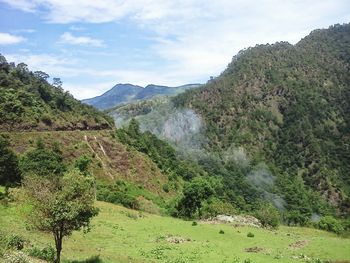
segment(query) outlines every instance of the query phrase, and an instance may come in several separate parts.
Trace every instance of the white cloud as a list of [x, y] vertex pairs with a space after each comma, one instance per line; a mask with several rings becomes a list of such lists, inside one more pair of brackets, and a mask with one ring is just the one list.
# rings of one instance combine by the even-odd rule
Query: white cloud
[[8, 4], [12, 7], [18, 9], [19, 9], [26, 12], [35, 12], [37, 5], [38, 4], [34, 1], [22, 0], [3, 0], [0, 2], [4, 2]]
[[100, 95], [106, 91], [112, 88], [116, 83], [114, 82], [102, 82], [90, 84], [78, 84], [69, 82], [65, 82], [63, 85], [65, 90], [69, 90], [72, 95], [76, 98], [78, 99], [82, 99], [91, 98]]
[[18, 36], [6, 33], [1, 33], [0, 31], [0, 45], [6, 45], [17, 44], [26, 40], [26, 39], [20, 36]]
[[37, 31], [34, 29], [29, 28], [26, 28], [22, 29], [14, 30], [14, 32], [21, 33], [26, 33], [29, 34], [34, 33]]
[[75, 31], [83, 31], [87, 28], [80, 26], [73, 25], [69, 27], [70, 30]]
[[100, 47], [104, 45], [104, 44], [102, 40], [90, 38], [91, 37], [79, 36], [75, 36], [68, 32], [66, 32], [62, 34], [60, 38], [60, 43], [62, 43], [74, 45], [82, 45]]
[[10, 53], [8, 54], [5, 53], [4, 55], [9, 62], [13, 62], [18, 63], [22, 62], [26, 63], [31, 71], [38, 71], [38, 70], [47, 72], [51, 77], [66, 77], [75, 76], [77, 73], [69, 71], [73, 69], [79, 64], [79, 61], [75, 59], [62, 57], [60, 56], [49, 54], [32, 54], [26, 51], [26, 52], [15, 54]]
[[[100, 23], [116, 21], [123, 19], [127, 19], [142, 28], [153, 31], [159, 36], [152, 49], [164, 62], [185, 73], [190, 72], [196, 77], [219, 74], [230, 61], [232, 56], [243, 48], [257, 44], [284, 40], [294, 43], [313, 29], [328, 26], [334, 23], [346, 21], [349, 17], [350, 4], [349, 0], [293, 0], [289, 1], [271, 0], [250, 1], [242, 0], [133, 0], [126, 1], [118, 0], [59, 0], [19, 0], [3, 0], [14, 7], [25, 11], [40, 10], [46, 20], [52, 23], [71, 23], [75, 22]], [[79, 45], [102, 46], [102, 40], [94, 39], [87, 37], [78, 37], [66, 32], [61, 37], [62, 42]]]
[[[350, 0], [291, 0], [287, 1], [273, 0], [136, 0], [74, 0], [0, 0], [15, 8], [32, 12], [36, 10], [38, 15], [43, 17], [47, 22], [65, 24], [71, 23], [88, 28], [90, 23], [102, 23], [120, 21], [124, 23], [132, 23], [141, 29], [154, 34], [154, 38], [147, 42], [152, 44], [144, 47], [137, 63], [147, 65], [147, 61], [142, 61], [142, 52], [148, 55], [145, 60], [152, 56], [161, 64], [157, 66], [129, 69], [115, 68], [108, 70], [103, 70], [79, 68], [75, 65], [48, 65], [50, 70], [61, 73], [62, 77], [83, 74], [105, 78], [114, 79], [118, 82], [130, 82], [141, 85], [145, 85], [151, 82], [162, 84], [172, 85], [208, 79], [210, 75], [217, 75], [223, 71], [233, 56], [241, 49], [258, 44], [273, 43], [277, 41], [287, 41], [295, 43], [314, 29], [327, 27], [335, 23], [350, 22]], [[84, 36], [75, 36], [67, 32], [61, 36], [61, 42], [79, 45], [102, 46], [103, 41]]]

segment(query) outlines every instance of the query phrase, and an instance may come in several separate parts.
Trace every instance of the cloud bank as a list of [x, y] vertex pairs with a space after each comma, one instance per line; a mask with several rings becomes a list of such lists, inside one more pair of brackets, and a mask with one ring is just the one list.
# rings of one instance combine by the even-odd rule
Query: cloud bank
[[[168, 0], [74, 0], [0, 0], [15, 9], [36, 15], [46, 23], [53, 24], [67, 25], [67, 30], [79, 29], [84, 28], [84, 33], [88, 33], [91, 25], [120, 24], [128, 25], [148, 34], [147, 45], [143, 46], [139, 57], [132, 60], [130, 53], [130, 60], [136, 67], [127, 69], [124, 65], [114, 65], [108, 70], [89, 68], [84, 70], [94, 71], [101, 76], [112, 75], [116, 82], [128, 81], [142, 86], [151, 83], [163, 84], [173, 86], [191, 82], [206, 81], [211, 75], [215, 76], [225, 69], [232, 57], [241, 49], [258, 44], [273, 43], [277, 41], [288, 41], [294, 44], [315, 28], [324, 28], [336, 23], [350, 22], [350, 2], [346, 0], [291, 0], [287, 1], [271, 0]], [[76, 45], [99, 48], [108, 53], [110, 47], [108, 41], [113, 41], [114, 37], [118, 32], [113, 32], [105, 38], [94, 38], [86, 36], [78, 36], [65, 31], [59, 38], [60, 42], [67, 45]], [[71, 72], [82, 71], [78, 68], [72, 68]], [[62, 70], [62, 78], [66, 76]], [[150, 65], [149, 60], [155, 60]], [[104, 78], [100, 82], [107, 82]]]

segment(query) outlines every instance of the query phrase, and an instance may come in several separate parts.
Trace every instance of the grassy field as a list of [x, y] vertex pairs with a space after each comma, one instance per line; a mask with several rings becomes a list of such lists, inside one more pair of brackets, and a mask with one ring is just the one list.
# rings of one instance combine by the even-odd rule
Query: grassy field
[[[100, 262], [167, 262], [171, 263], [194, 262], [237, 262], [257, 262], [261, 263], [282, 262], [318, 262], [316, 258], [327, 259], [342, 262], [350, 262], [350, 239], [344, 239], [333, 234], [313, 229], [281, 226], [277, 231], [244, 227], [237, 228], [222, 224], [212, 225], [199, 222], [197, 226], [192, 226], [192, 222], [138, 212], [104, 202], [96, 202], [101, 211], [98, 216], [93, 220], [91, 232], [85, 234], [81, 232], [74, 233], [72, 237], [64, 240], [63, 257], [64, 262], [75, 260], [82, 262], [88, 258], [99, 256]], [[6, 233], [14, 233], [24, 236], [31, 244], [42, 247], [53, 242], [50, 235], [26, 230], [25, 217], [26, 206], [11, 204], [7, 207], [0, 205], [0, 229]], [[253, 233], [255, 237], [246, 237], [249, 232]], [[249, 249], [256, 252], [248, 252]], [[221, 229], [224, 233], [219, 233]]]

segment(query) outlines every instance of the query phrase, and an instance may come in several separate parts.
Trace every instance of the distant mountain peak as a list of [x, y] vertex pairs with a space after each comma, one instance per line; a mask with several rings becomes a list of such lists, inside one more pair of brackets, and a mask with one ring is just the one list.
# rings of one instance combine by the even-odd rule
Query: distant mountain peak
[[143, 100], [152, 98], [156, 96], [173, 96], [181, 93], [188, 89], [191, 89], [199, 86], [202, 84], [188, 84], [180, 86], [174, 87], [153, 84], [149, 84], [144, 87], [127, 83], [118, 83], [109, 90], [99, 96], [93, 98], [87, 99], [82, 100], [83, 103], [91, 105], [97, 108], [102, 110], [114, 107], [123, 104], [134, 102], [138, 100]]

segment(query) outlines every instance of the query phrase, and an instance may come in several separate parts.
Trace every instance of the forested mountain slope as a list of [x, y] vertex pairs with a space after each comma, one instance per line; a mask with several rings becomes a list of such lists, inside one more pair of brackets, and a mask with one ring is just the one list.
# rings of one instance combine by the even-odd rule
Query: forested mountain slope
[[22, 63], [16, 65], [13, 63], [8, 63], [4, 57], [0, 55], [0, 131], [10, 131], [15, 130], [19, 131], [26, 130], [69, 130], [106, 129], [114, 127], [113, 120], [107, 115], [91, 107], [80, 102], [67, 92], [62, 89], [62, 82], [58, 79], [54, 79], [54, 85], [49, 84], [47, 80], [49, 76], [45, 73], [40, 71], [33, 72], [29, 71], [26, 64]]
[[[287, 193], [293, 191], [290, 187], [310, 189], [320, 194], [330, 203], [348, 211], [350, 206], [350, 139], [350, 24], [332, 26], [328, 29], [316, 30], [295, 45], [284, 42], [280, 42], [272, 45], [259, 45], [239, 52], [221, 75], [199, 89], [192, 90], [179, 95], [173, 100], [177, 108], [190, 108], [203, 118], [205, 125], [204, 133], [208, 139], [203, 144], [208, 151], [222, 153], [233, 147], [242, 147], [254, 163], [265, 162], [278, 178], [277, 182], [288, 204], [293, 201]], [[294, 197], [300, 199], [299, 205], [295, 204], [294, 208], [303, 206], [303, 194]]]

